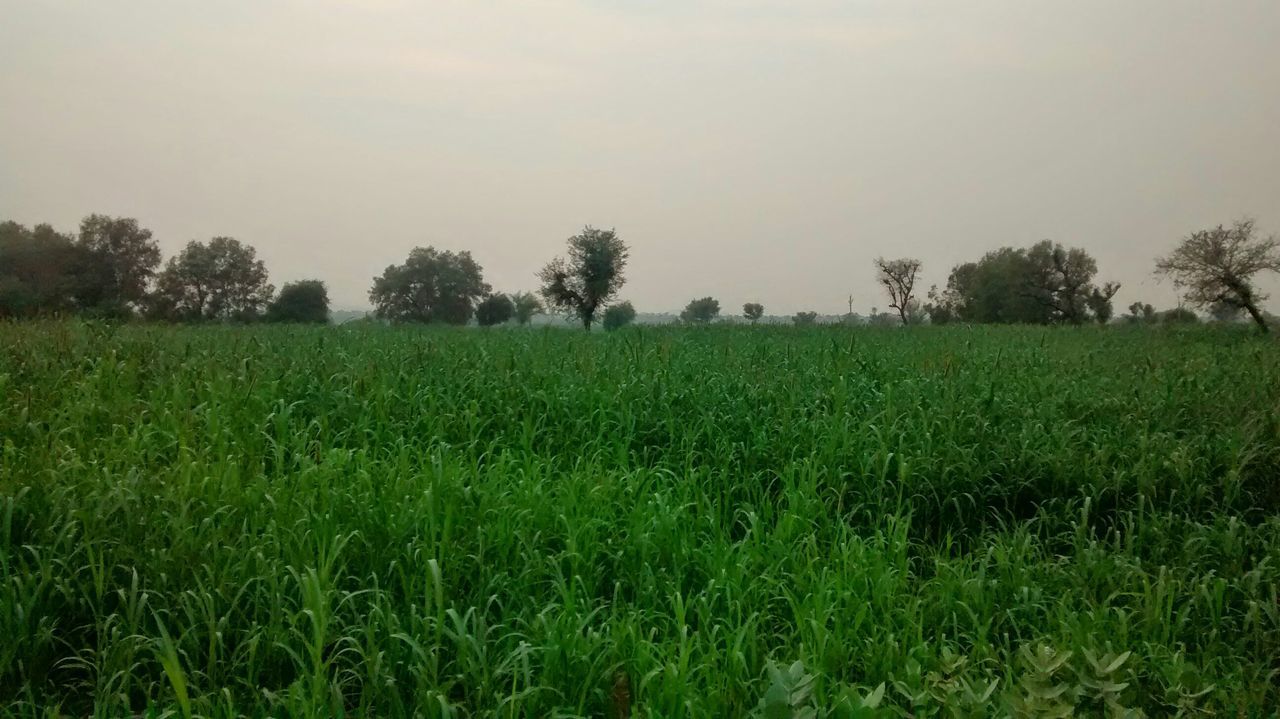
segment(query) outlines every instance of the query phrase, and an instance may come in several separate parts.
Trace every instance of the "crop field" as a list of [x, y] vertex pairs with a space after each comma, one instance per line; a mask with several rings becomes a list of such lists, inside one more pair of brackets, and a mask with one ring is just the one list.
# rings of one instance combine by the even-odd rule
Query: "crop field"
[[744, 717], [1172, 715], [1273, 716], [1280, 698], [1280, 344], [1228, 328], [631, 328], [615, 333], [401, 328], [161, 327], [41, 323], [0, 325], [0, 713], [13, 716]]

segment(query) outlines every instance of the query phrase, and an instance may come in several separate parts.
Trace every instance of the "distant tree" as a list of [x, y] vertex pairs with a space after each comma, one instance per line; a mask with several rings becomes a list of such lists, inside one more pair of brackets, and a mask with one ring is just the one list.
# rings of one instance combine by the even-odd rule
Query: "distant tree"
[[680, 314], [680, 320], [687, 323], [706, 324], [717, 318], [720, 312], [719, 301], [711, 297], [704, 297], [697, 299], [691, 300]]
[[587, 225], [581, 233], [569, 238], [567, 258], [555, 258], [538, 273], [543, 285], [540, 291], [549, 306], [563, 311], [581, 321], [585, 329], [590, 329], [598, 314], [616, 295], [625, 281], [624, 272], [630, 251], [613, 230], [599, 230]]
[[483, 281], [482, 270], [468, 252], [439, 251], [432, 247], [417, 247], [412, 250], [404, 264], [388, 266], [382, 275], [375, 278], [369, 297], [378, 318], [399, 322], [436, 322], [458, 325], [465, 324], [471, 317], [475, 303], [490, 292], [490, 286]]
[[919, 260], [908, 258], [888, 260], [881, 257], [874, 261], [877, 273], [877, 281], [889, 295], [890, 301], [889, 306], [897, 311], [903, 325], [910, 324], [912, 318], [910, 314], [916, 276], [922, 264]]
[[1147, 303], [1137, 301], [1130, 304], [1128, 308], [1128, 314], [1124, 318], [1125, 321], [1131, 323], [1143, 323], [1148, 324], [1157, 321], [1157, 314], [1153, 306]]
[[479, 303], [476, 308], [476, 317], [478, 325], [485, 327], [498, 325], [508, 322], [515, 314], [516, 309], [514, 303], [506, 294], [496, 293], [488, 296]]
[[1224, 302], [1216, 301], [1208, 307], [1208, 312], [1215, 322], [1234, 322], [1238, 321], [1243, 313], [1243, 309], [1241, 307]]
[[754, 324], [763, 316], [764, 309], [762, 304], [750, 302], [743, 305], [743, 316], [748, 320]]
[[1025, 250], [1005, 247], [985, 254], [979, 261], [960, 264], [953, 268], [948, 277], [946, 289], [938, 295], [933, 311], [945, 310], [953, 319], [975, 323], [1011, 323], [1044, 324], [1051, 321], [1050, 311], [1032, 297], [1027, 288], [1027, 279], [1032, 273], [1032, 265]]
[[1120, 284], [1115, 282], [1107, 282], [1100, 288], [1093, 288], [1086, 301], [1089, 309], [1092, 313], [1094, 319], [1100, 324], [1104, 325], [1108, 323], [1113, 316], [1112, 298], [1120, 290]]
[[1162, 324], [1196, 324], [1200, 322], [1200, 318], [1192, 311], [1184, 307], [1179, 307], [1171, 309], [1158, 313], [1158, 321]]
[[150, 230], [140, 227], [134, 218], [114, 218], [95, 214], [87, 217], [81, 223], [78, 245], [84, 252], [84, 264], [77, 278], [77, 300], [82, 307], [103, 315], [130, 315], [146, 300], [148, 285], [161, 261], [161, 254]]
[[329, 300], [325, 283], [319, 280], [310, 279], [285, 284], [267, 310], [267, 319], [272, 322], [321, 324], [330, 322]]
[[946, 292], [940, 292], [937, 285], [932, 285], [927, 294], [928, 301], [923, 306], [923, 310], [928, 317], [931, 324], [940, 325], [950, 324], [957, 319], [956, 304], [955, 299], [947, 296]]
[[806, 327], [816, 325], [817, 313], [812, 311], [803, 311], [801, 312], [797, 312], [793, 317], [793, 322], [796, 327]]
[[251, 320], [260, 317], [271, 301], [274, 289], [268, 282], [268, 275], [264, 263], [257, 258], [253, 247], [228, 237], [214, 237], [207, 243], [190, 241], [178, 256], [170, 258], [157, 279], [156, 287], [149, 302], [151, 315], [162, 319], [197, 321], [232, 320]]
[[1049, 311], [1050, 321], [1082, 324], [1088, 317], [1088, 304], [1094, 290], [1092, 280], [1097, 271], [1097, 262], [1081, 248], [1065, 248], [1060, 244], [1045, 240], [1028, 249], [1027, 256], [1031, 270], [1026, 279], [1027, 285], [1026, 289], [1033, 298]]
[[23, 317], [49, 313], [68, 312], [74, 309], [76, 274], [82, 266], [81, 259], [82, 255], [71, 237], [57, 232], [45, 223], [29, 229], [17, 222], [0, 222], [0, 317]]
[[1255, 220], [1246, 218], [1236, 221], [1229, 229], [1220, 225], [1213, 229], [1198, 231], [1185, 238], [1171, 254], [1157, 260], [1157, 273], [1172, 278], [1176, 286], [1183, 290], [1186, 301], [1197, 307], [1208, 307], [1218, 303], [1234, 306], [1249, 313], [1262, 332], [1268, 332], [1267, 320], [1258, 304], [1267, 298], [1253, 286], [1255, 276], [1264, 272], [1280, 272], [1280, 240], [1273, 236], [1264, 239], [1256, 235]]
[[604, 311], [602, 323], [605, 330], [610, 331], [621, 328], [634, 322], [637, 313], [631, 302], [626, 301], [612, 305]]
[[532, 293], [526, 292], [519, 292], [512, 295], [512, 300], [514, 305], [515, 317], [519, 325], [528, 325], [534, 315], [542, 311], [542, 304], [538, 297]]

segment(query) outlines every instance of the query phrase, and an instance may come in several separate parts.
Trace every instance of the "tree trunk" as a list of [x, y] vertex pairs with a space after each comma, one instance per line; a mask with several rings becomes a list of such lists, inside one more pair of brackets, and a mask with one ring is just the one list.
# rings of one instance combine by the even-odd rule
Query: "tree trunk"
[[1265, 318], [1253, 302], [1245, 302], [1244, 305], [1245, 308], [1263, 333], [1268, 333], [1269, 329]]

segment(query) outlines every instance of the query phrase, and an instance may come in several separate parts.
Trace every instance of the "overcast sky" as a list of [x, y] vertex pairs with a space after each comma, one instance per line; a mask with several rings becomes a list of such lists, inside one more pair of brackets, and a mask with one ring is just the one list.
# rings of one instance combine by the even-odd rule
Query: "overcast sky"
[[759, 300], [769, 313], [843, 312], [850, 293], [859, 312], [886, 304], [873, 282], [873, 257], [915, 256], [924, 261], [924, 284], [944, 284], [950, 266], [1002, 245], [1024, 246], [1045, 238], [1088, 249], [1100, 262], [1100, 278], [1123, 281], [1118, 308], [1136, 299], [1172, 306], [1175, 292], [1150, 276], [1153, 260], [1189, 231], [1252, 214], [1266, 232], [1280, 232], [1280, 3], [1275, 0], [869, 2], [822, 0], [628, 0], [515, 2], [408, 0], [58, 1], [0, 0], [0, 217], [72, 230], [90, 212], [138, 217], [169, 255], [190, 240], [228, 234], [256, 246], [276, 283], [313, 276], [327, 281], [336, 308], [365, 308], [371, 278], [419, 244], [472, 252], [497, 291], [534, 289], [534, 272], [585, 224], [615, 228], [633, 250], [624, 296], [642, 311], [676, 310], [693, 296], [714, 295], [728, 312]]

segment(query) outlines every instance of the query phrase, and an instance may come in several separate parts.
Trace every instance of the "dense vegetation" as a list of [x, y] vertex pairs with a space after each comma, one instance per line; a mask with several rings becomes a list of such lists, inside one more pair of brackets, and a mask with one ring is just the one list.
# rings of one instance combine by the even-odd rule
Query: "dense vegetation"
[[123, 715], [152, 708], [188, 715], [369, 716], [666, 716], [872, 716], [878, 712], [978, 716], [1132, 707], [1155, 717], [1204, 709], [1257, 717], [1280, 703], [1274, 672], [1280, 649], [1280, 415], [1280, 346], [1231, 328], [1183, 328], [631, 329], [609, 334], [397, 328], [158, 327], [81, 324], [0, 325], [0, 704], [8, 715]]

